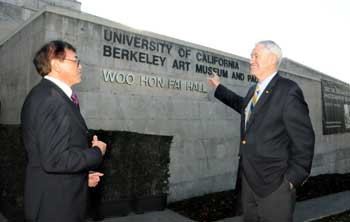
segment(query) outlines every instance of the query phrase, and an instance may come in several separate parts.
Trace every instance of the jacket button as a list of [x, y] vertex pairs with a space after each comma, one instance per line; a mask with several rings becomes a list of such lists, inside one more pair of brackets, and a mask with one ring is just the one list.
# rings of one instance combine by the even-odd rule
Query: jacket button
[[242, 144], [246, 144], [246, 140], [242, 140]]

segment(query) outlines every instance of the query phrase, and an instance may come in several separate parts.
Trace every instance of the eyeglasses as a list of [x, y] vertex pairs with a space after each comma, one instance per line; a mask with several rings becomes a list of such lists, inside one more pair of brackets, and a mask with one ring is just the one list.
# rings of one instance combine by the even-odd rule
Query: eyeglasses
[[80, 64], [80, 60], [78, 59], [75, 60], [71, 59], [63, 59], [66, 60], [77, 63], [77, 67], [79, 67]]

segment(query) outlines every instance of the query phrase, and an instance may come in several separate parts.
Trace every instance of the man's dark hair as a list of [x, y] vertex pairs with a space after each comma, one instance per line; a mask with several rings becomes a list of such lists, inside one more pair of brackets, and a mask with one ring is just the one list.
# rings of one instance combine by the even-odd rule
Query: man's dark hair
[[64, 41], [60, 40], [56, 40], [48, 43], [43, 46], [35, 55], [33, 62], [37, 71], [41, 76], [45, 76], [49, 73], [51, 72], [51, 65], [50, 63], [52, 59], [55, 59], [64, 60], [66, 55], [65, 50], [66, 49], [73, 50], [71, 51], [76, 52], [76, 49], [70, 44]]

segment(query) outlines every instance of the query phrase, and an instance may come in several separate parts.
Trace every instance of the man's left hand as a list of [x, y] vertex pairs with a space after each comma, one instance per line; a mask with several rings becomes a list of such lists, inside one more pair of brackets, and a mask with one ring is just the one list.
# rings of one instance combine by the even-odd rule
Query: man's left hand
[[215, 73], [214, 73], [207, 78], [207, 82], [209, 86], [214, 87], [216, 88], [220, 83], [220, 79], [218, 75]]
[[97, 186], [100, 180], [100, 177], [104, 175], [103, 173], [98, 172], [90, 171], [88, 177], [88, 185], [89, 187], [93, 187]]

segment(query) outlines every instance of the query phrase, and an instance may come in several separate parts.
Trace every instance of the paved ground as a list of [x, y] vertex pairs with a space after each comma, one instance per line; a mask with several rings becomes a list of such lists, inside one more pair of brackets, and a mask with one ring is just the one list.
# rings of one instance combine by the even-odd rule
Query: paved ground
[[[302, 222], [314, 220], [326, 216], [339, 213], [350, 209], [350, 191], [347, 191], [339, 193], [312, 199], [300, 202], [297, 202], [295, 212], [294, 218], [294, 222]], [[219, 222], [240, 222], [241, 217], [235, 217], [233, 218], [225, 218], [227, 219], [216, 221]]]
[[[345, 211], [350, 209], [350, 191], [347, 191], [335, 194], [300, 202], [297, 201], [294, 222], [301, 222], [313, 220], [318, 218]], [[170, 210], [163, 210], [165, 211], [150, 212], [145, 214], [133, 215], [125, 216], [127, 217], [109, 218], [102, 221], [103, 222], [193, 222], [193, 221], [178, 214]], [[239, 217], [232, 218], [228, 218], [220, 220], [216, 222], [239, 222], [241, 218]], [[8, 222], [4, 217], [0, 214], [0, 222]]]
[[125, 217], [111, 218], [103, 220], [102, 222], [193, 222], [193, 220], [191, 220], [176, 213], [176, 212], [169, 210], [163, 210], [165, 211], [160, 211], [150, 212], [145, 214], [131, 215]]

